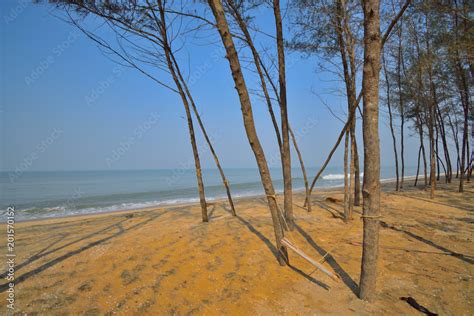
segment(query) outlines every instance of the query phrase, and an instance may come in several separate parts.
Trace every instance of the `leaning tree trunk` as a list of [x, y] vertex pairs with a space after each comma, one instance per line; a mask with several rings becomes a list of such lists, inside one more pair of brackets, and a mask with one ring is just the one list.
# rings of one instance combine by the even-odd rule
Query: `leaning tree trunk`
[[164, 49], [168, 68], [171, 74], [181, 97], [185, 109], [188, 126], [192, 147], [194, 157], [196, 174], [201, 208], [202, 218], [202, 222], [208, 222], [207, 205], [205, 198], [205, 194], [199, 155], [195, 137], [195, 133], [190, 109], [188, 100], [178, 77], [174, 68], [172, 59], [170, 53], [170, 49], [168, 43], [166, 31], [163, 32], [163, 28], [166, 29], [166, 25], [162, 25], [162, 33], [164, 45]]
[[[280, 150], [282, 150], [282, 142], [280, 132], [273, 109], [271, 99], [269, 94], [265, 76], [267, 77], [270, 84], [273, 89], [279, 105], [280, 105], [280, 97], [278, 91], [262, 61], [258, 52], [255, 47], [247, 26], [240, 13], [232, 0], [228, 0], [231, 12], [240, 28], [251, 51], [262, 88], [267, 105], [268, 110], [272, 121]], [[289, 124], [288, 129], [294, 146], [297, 153], [303, 176], [306, 195], [305, 202], [308, 206], [308, 212], [311, 212], [311, 208], [308, 179], [301, 152], [300, 153], [296, 138]]]
[[289, 129], [290, 135], [292, 139], [295, 150], [297, 153], [300, 165], [302, 171], [305, 189], [305, 203], [307, 206], [307, 212], [311, 212], [312, 208], [311, 207], [311, 201], [309, 189], [309, 184], [305, 166], [304, 164], [302, 155], [297, 144], [296, 138], [290, 126], [289, 125]]
[[[352, 34], [347, 21], [346, 8], [345, 0], [338, 0], [336, 3], [336, 11], [334, 15], [334, 23], [337, 36], [338, 47], [343, 68], [343, 74], [346, 90], [349, 117], [351, 110], [355, 105], [355, 97], [356, 93], [355, 88], [355, 76], [356, 72], [354, 47]], [[344, 157], [344, 208], [345, 220], [348, 221], [352, 216], [352, 212], [354, 204], [354, 195], [359, 206], [359, 194], [360, 186], [356, 186], [355, 182], [360, 180], [355, 177], [355, 172], [359, 173], [358, 166], [357, 147], [355, 133], [355, 118], [353, 117], [350, 122], [349, 128], [346, 132], [345, 138]], [[350, 137], [350, 145], [351, 149], [349, 174], [350, 179], [348, 182], [348, 174], [347, 170], [348, 162], [348, 157], [349, 135]], [[357, 165], [355, 162], [357, 159]]]
[[231, 210], [232, 215], [236, 216], [235, 206], [234, 205], [230, 189], [230, 186], [215, 150], [205, 128], [198, 111], [187, 84], [184, 79], [181, 73], [180, 69], [176, 60], [173, 53], [170, 51], [171, 56], [179, 78], [189, 99], [192, 108], [204, 137], [207, 143], [213, 157], [216, 165], [218, 169], [224, 186], [226, 190], [226, 194], [228, 199]]
[[452, 171], [451, 158], [449, 153], [449, 149], [448, 145], [447, 140], [445, 125], [441, 112], [441, 111], [438, 106], [435, 110], [436, 111], [436, 115], [439, 133], [440, 133], [443, 149], [445, 159], [446, 163], [446, 173], [445, 175], [446, 183], [451, 183]]
[[218, 30], [223, 44], [226, 50], [226, 57], [228, 60], [235, 86], [239, 96], [244, 124], [247, 136], [258, 166], [262, 183], [264, 188], [272, 218], [278, 253], [278, 260], [281, 265], [285, 265], [288, 261], [288, 254], [285, 246], [281, 243], [284, 233], [280, 215], [275, 195], [275, 192], [264, 152], [258, 137], [255, 126], [250, 98], [234, 43], [229, 28], [221, 0], [209, 0], [208, 2], [216, 21], [216, 26]]
[[363, 128], [364, 150], [363, 213], [363, 244], [359, 298], [373, 302], [376, 294], [376, 284], [380, 218], [380, 150], [378, 125], [379, 91], [379, 79], [381, 51], [380, 18], [380, 0], [363, 0], [364, 20], [364, 55], [363, 78], [362, 84], [363, 88]]
[[286, 88], [286, 80], [285, 59], [283, 39], [282, 21], [280, 9], [280, 0], [273, 0], [273, 6], [276, 28], [277, 45], [279, 77], [280, 107], [281, 122], [282, 142], [281, 154], [284, 186], [284, 208], [286, 220], [288, 224], [288, 229], [293, 230], [294, 228], [293, 202], [292, 193], [291, 161], [289, 136]]

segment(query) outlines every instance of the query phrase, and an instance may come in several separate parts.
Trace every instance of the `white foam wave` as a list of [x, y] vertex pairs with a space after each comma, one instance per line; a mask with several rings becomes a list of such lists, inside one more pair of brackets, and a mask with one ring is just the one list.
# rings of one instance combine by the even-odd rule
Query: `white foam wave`
[[[344, 178], [344, 174], [327, 174], [329, 175], [324, 175], [322, 178], [325, 180], [343, 180]], [[363, 171], [361, 174], [360, 172], [360, 177], [362, 178], [364, 174]]]

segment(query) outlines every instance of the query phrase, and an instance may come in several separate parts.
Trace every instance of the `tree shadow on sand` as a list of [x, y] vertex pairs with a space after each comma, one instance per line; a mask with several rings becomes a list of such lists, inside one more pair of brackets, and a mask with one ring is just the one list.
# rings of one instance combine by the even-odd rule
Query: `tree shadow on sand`
[[464, 206], [464, 201], [468, 202], [467, 201], [467, 199], [462, 197], [458, 198], [452, 198], [454, 197], [446, 198], [448, 202], [449, 203], [446, 203], [439, 201], [427, 198], [425, 198], [418, 196], [414, 196], [410, 194], [398, 193], [386, 193], [386, 194], [394, 196], [400, 196], [420, 201], [429, 203], [443, 206], [457, 209], [471, 212], [474, 211], [474, 207], [469, 207]]
[[[147, 219], [143, 221], [125, 229], [121, 226], [121, 222], [112, 225], [119, 229], [117, 230], [119, 231], [109, 236], [90, 243], [78, 249], [71, 251], [48, 262], [32, 270], [21, 275], [15, 279], [15, 285], [16, 285], [59, 263], [73, 256], [81, 253], [89, 249], [108, 241], [121, 235], [125, 233], [138, 228], [156, 219], [167, 212], [165, 211], [158, 214], [154, 214]], [[81, 240], [97, 235], [104, 231], [106, 229], [103, 229], [66, 245], [76, 243]], [[0, 285], [0, 292], [3, 292], [9, 288], [9, 283], [7, 283]], [[37, 258], [29, 262], [28, 259], [26, 262], [30, 263], [38, 259]], [[59, 247], [55, 251], [56, 251], [65, 247]], [[49, 251], [47, 254], [51, 253], [54, 251]], [[41, 257], [45, 255], [39, 256]], [[26, 264], [22, 265], [25, 266]]]
[[[278, 252], [276, 248], [268, 238], [259, 231], [248, 221], [241, 217], [242, 216], [237, 215], [236, 218], [243, 224], [247, 227], [249, 231], [256, 235], [267, 247], [271, 251], [274, 256], [277, 261], [278, 259]], [[307, 274], [303, 271], [291, 265], [288, 265], [290, 269], [304, 277], [304, 278], [326, 290], [329, 290], [330, 288], [328, 285], [318, 280]]]
[[332, 268], [341, 278], [348, 288], [357, 296], [359, 292], [359, 288], [357, 284], [350, 276], [337, 262], [332, 255], [327, 253], [327, 251], [320, 247], [309, 234], [302, 229], [299, 225], [295, 223], [295, 228], [318, 253], [322, 256], [326, 256], [326, 261]]
[[[65, 235], [59, 235], [62, 237], [57, 240], [29, 258], [21, 263], [15, 266], [15, 272], [22, 268], [27, 266], [43, 257], [80, 242], [98, 235], [107, 231], [115, 228], [122, 223], [129, 219], [123, 219], [119, 221], [106, 227], [77, 239], [55, 248], [48, 251], [47, 250], [64, 239]], [[6, 277], [9, 271], [4, 271], [0, 276], [2, 279]]]
[[435, 248], [442, 251], [448, 255], [452, 256], [470, 264], [474, 264], [474, 259], [469, 256], [459, 253], [450, 250], [433, 242], [433, 241], [427, 239], [412, 232], [398, 228], [394, 226], [383, 221], [381, 221], [381, 226], [384, 228], [392, 229], [392, 230], [403, 233], [417, 240]]

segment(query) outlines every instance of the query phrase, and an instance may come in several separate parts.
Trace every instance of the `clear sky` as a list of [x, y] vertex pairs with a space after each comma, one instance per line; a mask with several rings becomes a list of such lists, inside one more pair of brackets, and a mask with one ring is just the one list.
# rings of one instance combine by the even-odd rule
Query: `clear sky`
[[[178, 95], [161, 87], [135, 70], [119, 66], [104, 55], [92, 41], [72, 26], [59, 19], [48, 4], [34, 5], [29, 0], [21, 1], [6, 0], [0, 2], [1, 23], [0, 32], [0, 54], [1, 65], [0, 78], [1, 170], [10, 170], [27, 165], [29, 170], [149, 169], [180, 167], [192, 158], [184, 110]], [[191, 80], [190, 86], [207, 128], [215, 140], [215, 146], [224, 167], [256, 167], [255, 161], [245, 135], [239, 103], [227, 62], [217, 41], [200, 41], [196, 39], [179, 52], [179, 57], [186, 66], [184, 70]], [[307, 166], [319, 166], [333, 145], [342, 126], [330, 113], [315, 94], [319, 94], [339, 115], [346, 104], [344, 99], [331, 95], [331, 91], [343, 88], [332, 74], [317, 72], [317, 56], [303, 59], [294, 53], [288, 53], [287, 83], [290, 121], [295, 133], [303, 135], [298, 139]], [[278, 155], [274, 132], [265, 103], [255, 97], [253, 105], [258, 132], [273, 167], [279, 167], [279, 161], [270, 158]], [[387, 124], [387, 117], [382, 108], [381, 123], [382, 166], [393, 165], [392, 145]], [[406, 156], [408, 165], [414, 165], [418, 147], [416, 139], [407, 135]], [[213, 168], [213, 161], [205, 149], [202, 154], [204, 167]], [[342, 151], [338, 151], [330, 165], [342, 165]], [[254, 81], [249, 79], [249, 88], [257, 88]], [[263, 16], [261, 21], [267, 21], [271, 31], [271, 20]], [[359, 142], [362, 146], [362, 136], [359, 129]], [[293, 163], [295, 167], [298, 163], [295, 156]]]

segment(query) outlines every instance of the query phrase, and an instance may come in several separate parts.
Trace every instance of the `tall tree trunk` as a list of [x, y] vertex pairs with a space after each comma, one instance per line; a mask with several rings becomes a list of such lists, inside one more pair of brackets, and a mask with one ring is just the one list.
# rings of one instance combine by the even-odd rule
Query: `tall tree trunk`
[[[452, 10], [454, 23], [454, 33], [455, 39], [454, 52], [455, 72], [457, 79], [457, 84], [460, 95], [461, 103], [463, 111], [463, 126], [462, 147], [460, 174], [459, 192], [464, 192], [464, 182], [466, 170], [470, 168], [469, 146], [468, 135], [468, 126], [470, 103], [470, 91], [467, 77], [461, 60], [461, 56], [458, 45], [459, 39], [458, 24], [459, 26], [458, 17], [458, 9], [457, 2], [454, 2], [455, 6], [455, 10]], [[472, 59], [471, 53], [467, 51], [469, 67], [470, 65], [471, 74], [473, 74]], [[468, 1], [463, 1], [463, 10], [465, 14], [468, 13]], [[468, 33], [468, 21], [463, 21], [464, 32]], [[469, 178], [470, 172], [467, 173]]]
[[[339, 51], [343, 68], [343, 73], [346, 90], [348, 109], [348, 115], [350, 116], [351, 110], [355, 105], [355, 72], [355, 57], [353, 39], [347, 19], [345, 0], [338, 0], [336, 3], [336, 11], [334, 17], [335, 30], [337, 35]], [[349, 130], [346, 130], [344, 153], [344, 213], [346, 222], [352, 217], [352, 213], [354, 200], [353, 195], [358, 196], [360, 192], [352, 192], [360, 188], [355, 188], [355, 169], [356, 165], [354, 160], [356, 159], [357, 147], [355, 133], [355, 117], [351, 119]], [[348, 164], [348, 157], [349, 135], [351, 140], [350, 171], [350, 180], [348, 180], [348, 174], [347, 170]]]
[[398, 36], [399, 40], [398, 47], [397, 70], [397, 80], [399, 95], [399, 108], [401, 125], [400, 128], [400, 132], [401, 166], [401, 176], [399, 188], [401, 190], [403, 189], [404, 181], [405, 168], [404, 157], [404, 125], [405, 121], [404, 112], [404, 102], [402, 94], [402, 67], [404, 70], [404, 63], [402, 47], [402, 33], [403, 29], [402, 25], [402, 21], [400, 21], [400, 27], [398, 31]]
[[[171, 50], [169, 46], [166, 31], [162, 30], [167, 28], [163, 23], [161, 32], [163, 39], [165, 55], [166, 56], [167, 66], [170, 72], [181, 97], [185, 109], [188, 126], [192, 147], [195, 165], [196, 176], [198, 185], [199, 196], [202, 216], [202, 222], [208, 222], [207, 205], [205, 198], [205, 194], [203, 181], [202, 176], [202, 171], [200, 161], [199, 154], [195, 137], [195, 133], [190, 109], [188, 100], [178, 77], [175, 71], [170, 53]], [[158, 0], [158, 2], [161, 7], [161, 0]], [[164, 21], [164, 16], [162, 16], [162, 21]]]
[[[435, 108], [437, 105], [437, 97], [435, 85], [433, 79], [431, 64], [428, 67], [428, 73], [430, 88], [431, 96], [431, 100], [428, 107], [428, 128], [430, 144], [430, 198], [433, 199], [435, 194], [436, 186], [436, 158], [435, 127]], [[427, 36], [427, 49], [429, 55], [430, 53], [430, 49], [429, 40]]]
[[361, 299], [370, 301], [374, 300], [376, 293], [376, 284], [380, 218], [380, 151], [378, 121], [378, 103], [380, 62], [381, 54], [380, 13], [380, 0], [363, 0], [364, 22], [364, 62], [362, 87], [363, 85], [363, 128], [364, 150], [363, 213], [363, 245], [359, 295]]
[[396, 191], [399, 191], [400, 186], [399, 175], [399, 165], [398, 158], [397, 145], [395, 133], [393, 125], [393, 119], [391, 103], [390, 85], [386, 63], [384, 57], [382, 62], [384, 70], [386, 85], [387, 105], [389, 113], [389, 123], [392, 139], [394, 155], [395, 164], [396, 180]]
[[198, 111], [187, 84], [183, 77], [177, 62], [171, 50], [170, 52], [171, 56], [179, 78], [189, 99], [194, 114], [197, 120], [201, 130], [210, 150], [221, 177], [224, 186], [231, 210], [232, 215], [236, 216], [235, 206], [234, 205], [230, 189], [230, 186], [215, 150], [205, 128]]
[[463, 132], [462, 141], [461, 160], [459, 182], [460, 180], [459, 187], [459, 192], [464, 192], [464, 180], [466, 168], [466, 154], [468, 151], [468, 111], [467, 107], [464, 107], [464, 111]]
[[433, 200], [436, 187], [436, 166], [435, 145], [434, 131], [433, 124], [433, 107], [432, 103], [429, 107], [429, 129], [430, 151], [430, 198]]
[[277, 47], [278, 57], [280, 104], [281, 127], [282, 137], [282, 145], [281, 152], [284, 187], [284, 210], [287, 223], [290, 230], [294, 230], [293, 200], [292, 195], [291, 157], [289, 136], [287, 103], [286, 86], [286, 81], [285, 58], [283, 38], [282, 21], [279, 0], [273, 0], [273, 7], [276, 29]]
[[258, 137], [255, 126], [250, 98], [243, 74], [238, 56], [229, 28], [221, 0], [208, 0], [209, 4], [216, 21], [216, 25], [220, 35], [223, 45], [226, 50], [226, 57], [228, 60], [235, 86], [239, 96], [244, 124], [248, 140], [253, 152], [258, 166], [262, 184], [264, 188], [272, 218], [278, 254], [278, 258], [280, 265], [284, 265], [289, 261], [286, 247], [280, 243], [284, 235], [284, 233], [275, 196], [275, 192], [264, 152]]
[[[282, 150], [282, 142], [279, 128], [273, 109], [271, 100], [265, 78], [266, 76], [272, 87], [279, 104], [280, 106], [280, 96], [277, 89], [263, 63], [257, 50], [256, 49], [246, 24], [240, 13], [236, 7], [233, 0], [226, 0], [232, 11], [231, 12], [240, 28], [251, 51], [262, 88], [264, 95], [274, 128], [280, 150]], [[294, 146], [297, 153], [303, 176], [304, 180], [306, 196], [305, 201], [305, 205], [307, 205], [308, 212], [312, 211], [311, 208], [308, 179], [301, 152], [300, 153], [296, 138], [289, 124], [288, 125], [288, 129]]]
[[[355, 117], [356, 110], [361, 99], [363, 95], [362, 90], [358, 95], [354, 104], [353, 108], [349, 111], [348, 118], [344, 126], [340, 132], [338, 137], [328, 156], [312, 181], [309, 191], [310, 195], [317, 181], [329, 163], [331, 159], [341, 142], [346, 132], [350, 127]], [[410, 4], [412, 0], [406, 0], [405, 3], [397, 14], [392, 20], [381, 39], [381, 47], [383, 47], [390, 35], [393, 29], [406, 10]], [[357, 182], [356, 185], [357, 188]]]

